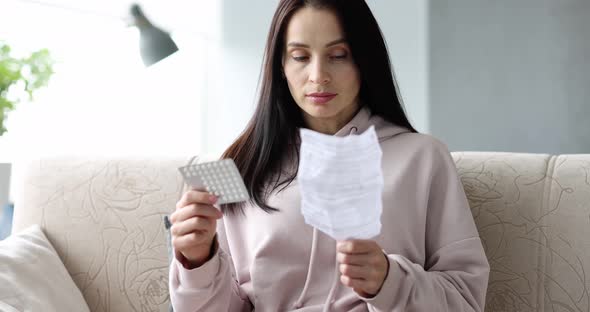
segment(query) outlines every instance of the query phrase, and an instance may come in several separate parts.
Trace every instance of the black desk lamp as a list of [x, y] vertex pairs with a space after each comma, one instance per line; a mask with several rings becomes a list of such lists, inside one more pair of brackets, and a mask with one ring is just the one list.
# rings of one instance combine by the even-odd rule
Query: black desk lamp
[[172, 39], [169, 34], [152, 24], [145, 15], [138, 4], [133, 4], [130, 9], [133, 20], [133, 25], [138, 27], [140, 34], [140, 53], [145, 66], [149, 66], [156, 63], [174, 53], [179, 49]]

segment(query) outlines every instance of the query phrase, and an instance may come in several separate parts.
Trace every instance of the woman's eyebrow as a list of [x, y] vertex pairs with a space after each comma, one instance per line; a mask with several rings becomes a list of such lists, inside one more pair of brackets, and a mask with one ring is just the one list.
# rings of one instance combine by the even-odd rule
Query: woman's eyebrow
[[[342, 38], [330, 42], [325, 45], [325, 47], [329, 47], [338, 44], [347, 42], [346, 41], [346, 39]], [[309, 48], [309, 45], [297, 42], [291, 42], [286, 46], [292, 47], [296, 47]]]

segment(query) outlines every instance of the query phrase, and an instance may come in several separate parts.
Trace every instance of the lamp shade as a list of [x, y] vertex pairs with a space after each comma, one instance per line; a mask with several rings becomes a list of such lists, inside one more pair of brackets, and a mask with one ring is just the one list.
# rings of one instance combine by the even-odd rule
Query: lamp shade
[[140, 53], [145, 66], [149, 66], [156, 63], [174, 53], [179, 49], [168, 33], [153, 25], [144, 14], [142, 10], [138, 4], [133, 4], [131, 7], [131, 14], [133, 18], [134, 25], [137, 26], [140, 32]]

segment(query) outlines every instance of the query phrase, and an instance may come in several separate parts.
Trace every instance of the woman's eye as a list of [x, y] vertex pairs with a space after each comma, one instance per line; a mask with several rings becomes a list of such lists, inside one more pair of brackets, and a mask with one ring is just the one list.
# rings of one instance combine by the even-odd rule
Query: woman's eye
[[348, 54], [337, 54], [339, 55], [335, 55], [331, 56], [332, 59], [336, 59], [340, 60], [342, 59], [346, 59], [347, 55]]
[[292, 56], [292, 57], [295, 61], [302, 62], [307, 60], [309, 58], [306, 56]]

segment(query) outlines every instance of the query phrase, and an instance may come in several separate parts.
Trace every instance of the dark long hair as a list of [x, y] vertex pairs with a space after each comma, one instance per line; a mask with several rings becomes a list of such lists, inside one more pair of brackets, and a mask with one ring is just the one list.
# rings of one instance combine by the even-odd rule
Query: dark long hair
[[[298, 9], [308, 6], [320, 9], [330, 9], [339, 17], [352, 57], [359, 69], [361, 80], [359, 99], [362, 104], [368, 107], [372, 114], [377, 115], [392, 123], [416, 132], [408, 120], [396, 92], [392, 71], [385, 41], [376, 20], [364, 0], [281, 0], [275, 12], [267, 39], [259, 87], [259, 97], [257, 107], [246, 128], [233, 144], [224, 153], [221, 158], [233, 158], [243, 178], [253, 203], [267, 212], [278, 211], [266, 203], [269, 194], [279, 188], [288, 186], [296, 177], [297, 172], [284, 172], [284, 168], [298, 162], [299, 154], [297, 149], [298, 129], [304, 126], [302, 114], [291, 95], [285, 78], [282, 73], [282, 61], [285, 42], [285, 33], [289, 20]], [[243, 205], [234, 204], [222, 206], [223, 212], [243, 209]]]

